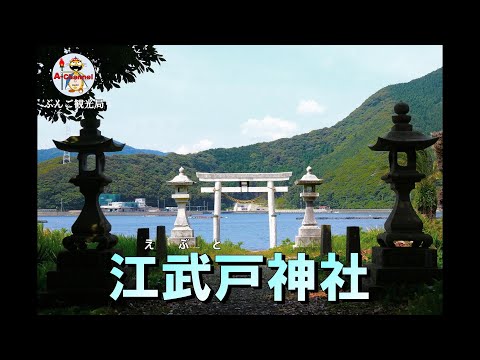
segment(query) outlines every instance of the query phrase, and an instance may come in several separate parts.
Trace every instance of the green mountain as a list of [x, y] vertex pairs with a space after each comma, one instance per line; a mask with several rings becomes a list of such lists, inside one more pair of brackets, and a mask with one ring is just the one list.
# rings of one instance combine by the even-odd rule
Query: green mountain
[[[56, 148], [51, 148], [47, 149], [41, 149], [37, 150], [37, 163], [39, 163], [51, 159], [61, 156], [63, 156], [63, 151]], [[168, 154], [163, 152], [155, 150], [143, 149], [137, 149], [127, 145], [125, 145], [124, 149], [120, 152], [115, 154], [123, 155], [140, 154], [154, 154], [162, 156]], [[111, 155], [111, 153], [106, 153], [107, 156]]]
[[[320, 197], [317, 203], [335, 208], [388, 208], [393, 206], [393, 193], [380, 178], [387, 170], [388, 158], [386, 153], [373, 152], [366, 145], [375, 143], [377, 136], [387, 133], [392, 125], [391, 118], [395, 103], [403, 101], [409, 104], [413, 127], [425, 133], [442, 129], [442, 68], [429, 74], [410, 82], [387, 86], [369, 97], [364, 103], [336, 125], [289, 138], [228, 149], [212, 149], [195, 154], [181, 155], [171, 153], [161, 157], [156, 155], [142, 154], [123, 156], [113, 155], [106, 159], [106, 174], [114, 180], [105, 192], [120, 193], [125, 201], [138, 197], [146, 197], [149, 205], [156, 206], [158, 200], [166, 199], [167, 206], [175, 203], [170, 199], [171, 189], [164, 183], [177, 175], [179, 166], [183, 166], [190, 177], [196, 182], [195, 171], [214, 172], [265, 172], [292, 171], [293, 175], [288, 183], [290, 190], [278, 201], [289, 208], [301, 206], [299, 195], [301, 189], [293, 183], [305, 173], [305, 169], [309, 164], [317, 176], [325, 180], [318, 190]], [[81, 208], [82, 198], [77, 188], [68, 183], [69, 178], [77, 173], [77, 163], [62, 165], [58, 158], [38, 164], [38, 208], [53, 208], [59, 204], [61, 197], [66, 208]], [[192, 205], [202, 205], [205, 200], [212, 206], [213, 198], [211, 194], [199, 194], [200, 186], [209, 186], [201, 183], [192, 187]], [[233, 194], [238, 198], [252, 198], [256, 194]], [[230, 200], [224, 199], [224, 204], [230, 204]]]

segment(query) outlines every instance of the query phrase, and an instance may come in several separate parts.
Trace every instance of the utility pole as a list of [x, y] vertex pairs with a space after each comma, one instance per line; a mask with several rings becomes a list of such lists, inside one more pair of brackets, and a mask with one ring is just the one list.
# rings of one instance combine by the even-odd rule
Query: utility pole
[[157, 196], [157, 207], [160, 211], [159, 204], [159, 196]]
[[64, 211], [63, 206], [63, 198], [61, 198], [61, 204], [60, 211], [63, 212]]
[[[62, 164], [70, 163], [71, 162], [70, 153], [71, 152], [64, 151], [62, 162]], [[67, 123], [66, 128], [66, 134], [67, 138], [69, 137], [70, 133], [70, 129]]]

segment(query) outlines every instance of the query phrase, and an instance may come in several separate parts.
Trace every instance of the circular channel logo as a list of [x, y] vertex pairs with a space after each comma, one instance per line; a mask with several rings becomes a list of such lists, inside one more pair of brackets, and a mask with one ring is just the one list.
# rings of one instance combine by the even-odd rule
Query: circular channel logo
[[58, 90], [65, 95], [72, 97], [75, 97], [83, 95], [91, 89], [95, 80], [95, 71], [93, 66], [89, 59], [80, 54], [71, 53], [60, 57], [53, 67], [52, 76], [53, 82]]

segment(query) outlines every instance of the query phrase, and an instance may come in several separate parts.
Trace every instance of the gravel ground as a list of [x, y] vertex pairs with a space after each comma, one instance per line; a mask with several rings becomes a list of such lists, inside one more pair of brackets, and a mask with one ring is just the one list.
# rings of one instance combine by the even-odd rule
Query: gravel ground
[[[303, 303], [298, 301], [296, 292], [285, 291], [285, 303], [274, 303], [273, 298], [273, 291], [268, 286], [268, 281], [273, 275], [275, 270], [263, 266], [262, 273], [262, 288], [233, 287], [226, 301], [221, 302], [214, 296], [207, 302], [201, 302], [195, 297], [167, 302], [162, 299], [161, 293], [158, 299], [137, 299], [127, 300], [116, 308], [116, 314], [135, 315], [207, 315], [211, 314], [218, 315], [333, 315], [394, 314], [398, 306], [375, 302], [344, 302], [336, 303], [328, 302], [323, 291], [313, 293], [309, 291], [309, 302]], [[213, 274], [203, 275], [204, 282], [208, 284], [214, 295], [218, 288], [220, 278], [218, 270]]]

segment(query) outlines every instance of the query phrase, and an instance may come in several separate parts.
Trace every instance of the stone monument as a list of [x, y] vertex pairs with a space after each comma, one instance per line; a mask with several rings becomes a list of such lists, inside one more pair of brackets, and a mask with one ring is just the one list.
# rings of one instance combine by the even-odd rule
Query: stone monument
[[306, 204], [304, 219], [296, 237], [294, 247], [311, 245], [314, 244], [320, 246], [321, 242], [321, 230], [316, 221], [313, 208], [313, 204], [320, 194], [315, 191], [316, 185], [322, 184], [323, 180], [312, 174], [312, 169], [309, 165], [307, 168], [307, 173], [299, 180], [294, 183], [297, 185], [303, 185], [303, 191], [300, 195], [304, 200]]
[[[437, 250], [428, 248], [432, 245], [432, 236], [423, 233], [423, 223], [413, 208], [409, 196], [411, 190], [415, 188], [415, 183], [420, 181], [426, 176], [416, 171], [416, 151], [425, 149], [434, 144], [439, 138], [427, 136], [413, 129], [410, 123], [409, 106], [402, 102], [395, 104], [394, 111], [397, 114], [391, 117], [394, 124], [390, 131], [382, 137], [378, 137], [376, 144], [368, 146], [374, 151], [389, 151], [389, 173], [381, 177], [397, 195], [393, 209], [384, 225], [385, 232], [376, 237], [380, 247], [372, 247], [372, 263], [367, 265], [370, 271], [369, 279], [364, 282], [369, 291], [385, 287], [395, 283], [430, 283], [432, 279], [441, 277], [441, 270], [437, 268]], [[406, 153], [406, 165], [400, 165], [398, 159], [398, 153]], [[411, 241], [411, 247], [396, 247], [396, 241]]]
[[177, 215], [168, 243], [175, 244], [184, 247], [188, 244], [188, 247], [196, 247], [196, 240], [194, 236], [194, 232], [189, 223], [186, 211], [186, 207], [190, 197], [187, 189], [195, 183], [184, 174], [184, 168], [180, 166], [179, 174], [169, 181], [167, 183], [174, 188], [174, 193], [171, 197], [176, 201], [178, 208]]
[[[82, 127], [79, 136], [71, 136], [64, 141], [54, 141], [57, 148], [64, 151], [73, 152], [78, 152], [79, 175], [70, 179], [70, 183], [78, 186], [85, 199], [83, 209], [72, 227], [72, 235], [63, 239], [63, 244], [66, 249], [60, 252], [57, 257], [57, 270], [47, 273], [47, 292], [71, 302], [103, 302], [109, 300], [109, 296], [116, 283], [116, 278], [110, 274], [115, 263], [110, 259], [114, 254], [120, 252], [112, 248], [117, 244], [118, 240], [115, 235], [110, 234], [111, 226], [101, 210], [98, 199], [105, 186], [112, 182], [110, 178], [104, 175], [105, 161], [104, 152], [112, 152], [121, 151], [125, 144], [119, 143], [110, 138], [103, 137], [98, 129], [100, 122], [94, 111], [84, 111], [84, 118], [80, 123]], [[96, 248], [88, 247], [96, 243]]]

